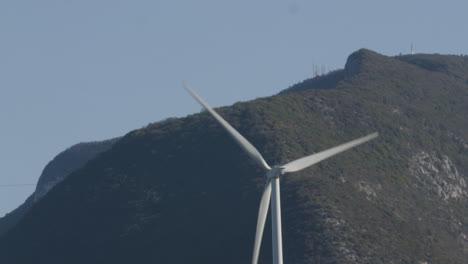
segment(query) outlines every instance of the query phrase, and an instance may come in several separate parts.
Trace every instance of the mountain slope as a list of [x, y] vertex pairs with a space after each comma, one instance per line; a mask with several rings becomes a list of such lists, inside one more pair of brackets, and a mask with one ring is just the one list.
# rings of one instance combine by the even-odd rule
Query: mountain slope
[[48, 163], [41, 174], [34, 192], [23, 204], [13, 211], [0, 218], [0, 236], [6, 232], [19, 222], [22, 217], [28, 212], [35, 202], [39, 201], [45, 194], [57, 184], [63, 180], [72, 172], [82, 167], [90, 160], [95, 158], [100, 153], [108, 150], [119, 138], [94, 142], [88, 142], [76, 144], [57, 155], [53, 160]]
[[[468, 58], [455, 56], [423, 55], [387, 57], [368, 50], [360, 50], [350, 55], [341, 75], [326, 84], [316, 81], [305, 81], [277, 95], [221, 108], [218, 112], [257, 147], [270, 165], [281, 164], [376, 131], [381, 134], [377, 140], [300, 172], [282, 177], [282, 194], [284, 253], [285, 263], [464, 263], [468, 256], [467, 176], [468, 164], [467, 124], [468, 104]], [[18, 225], [0, 239], [0, 262], [13, 263], [246, 263], [250, 261], [259, 199], [264, 180], [264, 174], [205, 112], [152, 125], [129, 133], [112, 148], [73, 173], [31, 208]], [[267, 224], [260, 256], [261, 263], [271, 263], [270, 232]], [[435, 62], [444, 69], [428, 66]]]

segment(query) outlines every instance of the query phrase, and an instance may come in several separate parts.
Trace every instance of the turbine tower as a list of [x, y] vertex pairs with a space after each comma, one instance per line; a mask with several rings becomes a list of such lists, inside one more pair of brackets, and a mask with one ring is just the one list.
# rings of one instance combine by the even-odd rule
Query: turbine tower
[[299, 171], [330, 157], [361, 144], [377, 137], [379, 133], [373, 133], [366, 136], [323, 151], [318, 153], [303, 157], [281, 166], [270, 167], [256, 148], [208, 105], [188, 86], [184, 83], [184, 88], [213, 116], [254, 161], [266, 171], [266, 183], [262, 194], [257, 221], [256, 231], [252, 261], [252, 264], [257, 264], [261, 242], [269, 204], [272, 212], [272, 228], [273, 264], [283, 264], [282, 243], [281, 218], [280, 189], [280, 176], [286, 173], [295, 172]]

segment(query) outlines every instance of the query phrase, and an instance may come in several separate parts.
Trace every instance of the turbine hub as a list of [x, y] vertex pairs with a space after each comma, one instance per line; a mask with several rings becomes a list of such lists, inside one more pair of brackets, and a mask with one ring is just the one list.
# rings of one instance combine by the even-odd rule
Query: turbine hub
[[272, 168], [267, 173], [267, 178], [270, 179], [275, 178], [279, 178], [283, 173], [283, 168], [275, 166]]

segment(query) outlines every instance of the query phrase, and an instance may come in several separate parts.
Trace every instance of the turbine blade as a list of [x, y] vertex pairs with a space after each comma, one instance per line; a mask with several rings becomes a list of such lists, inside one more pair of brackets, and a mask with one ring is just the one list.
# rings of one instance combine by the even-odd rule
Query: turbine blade
[[267, 181], [263, 191], [259, 209], [256, 230], [254, 246], [254, 250], [252, 260], [252, 264], [257, 264], [263, 232], [266, 219], [268, 211], [268, 208], [270, 204], [271, 192], [272, 188], [271, 183], [271, 179], [267, 179]]
[[280, 167], [283, 168], [283, 172], [295, 172], [303, 169], [321, 161], [342, 152], [361, 144], [373, 139], [377, 137], [379, 133], [375, 132], [364, 137], [348, 142], [321, 152], [317, 153], [298, 159]]
[[226, 130], [234, 139], [247, 153], [253, 159], [263, 168], [269, 170], [270, 168], [268, 164], [265, 161], [262, 156], [257, 149], [238, 132], [218, 114], [207, 104], [191, 89], [188, 85], [184, 84], [184, 88], [191, 94], [193, 98], [197, 100]]

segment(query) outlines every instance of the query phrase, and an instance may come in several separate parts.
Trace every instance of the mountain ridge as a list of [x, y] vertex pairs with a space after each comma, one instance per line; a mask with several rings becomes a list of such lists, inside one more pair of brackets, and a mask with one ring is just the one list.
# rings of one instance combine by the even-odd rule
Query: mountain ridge
[[[375, 131], [381, 133], [378, 140], [333, 158], [297, 174], [286, 175], [282, 178], [284, 257], [290, 263], [463, 263], [468, 254], [468, 234], [466, 173], [468, 169], [467, 140], [468, 128], [463, 116], [467, 114], [468, 68], [465, 57], [449, 57], [450, 64], [463, 68], [447, 73], [422, 68], [427, 58], [411, 63], [406, 62], [410, 57], [387, 57], [368, 50], [359, 50], [351, 55], [339, 81], [325, 89], [316, 88], [326, 86], [318, 81], [300, 83], [277, 95], [217, 109], [220, 114], [256, 146], [269, 164], [281, 164]], [[258, 203], [265, 176], [205, 112], [183, 118], [169, 120], [130, 132], [107, 151], [68, 177], [36, 204], [18, 225], [0, 239], [0, 261], [19, 263], [32, 263], [39, 260], [51, 263], [120, 263], [153, 261], [164, 263], [237, 263], [250, 261]], [[271, 262], [269, 225], [267, 221], [259, 263]]]
[[119, 138], [115, 138], [101, 141], [87, 142], [81, 142], [70, 147], [56, 155], [53, 160], [46, 165], [40, 176], [34, 192], [17, 208], [0, 219], [0, 236], [17, 224], [20, 220], [31, 208], [33, 204], [37, 202], [53, 188], [57, 184], [64, 180], [69, 174], [85, 165], [90, 160], [94, 158], [99, 154], [109, 149]]

